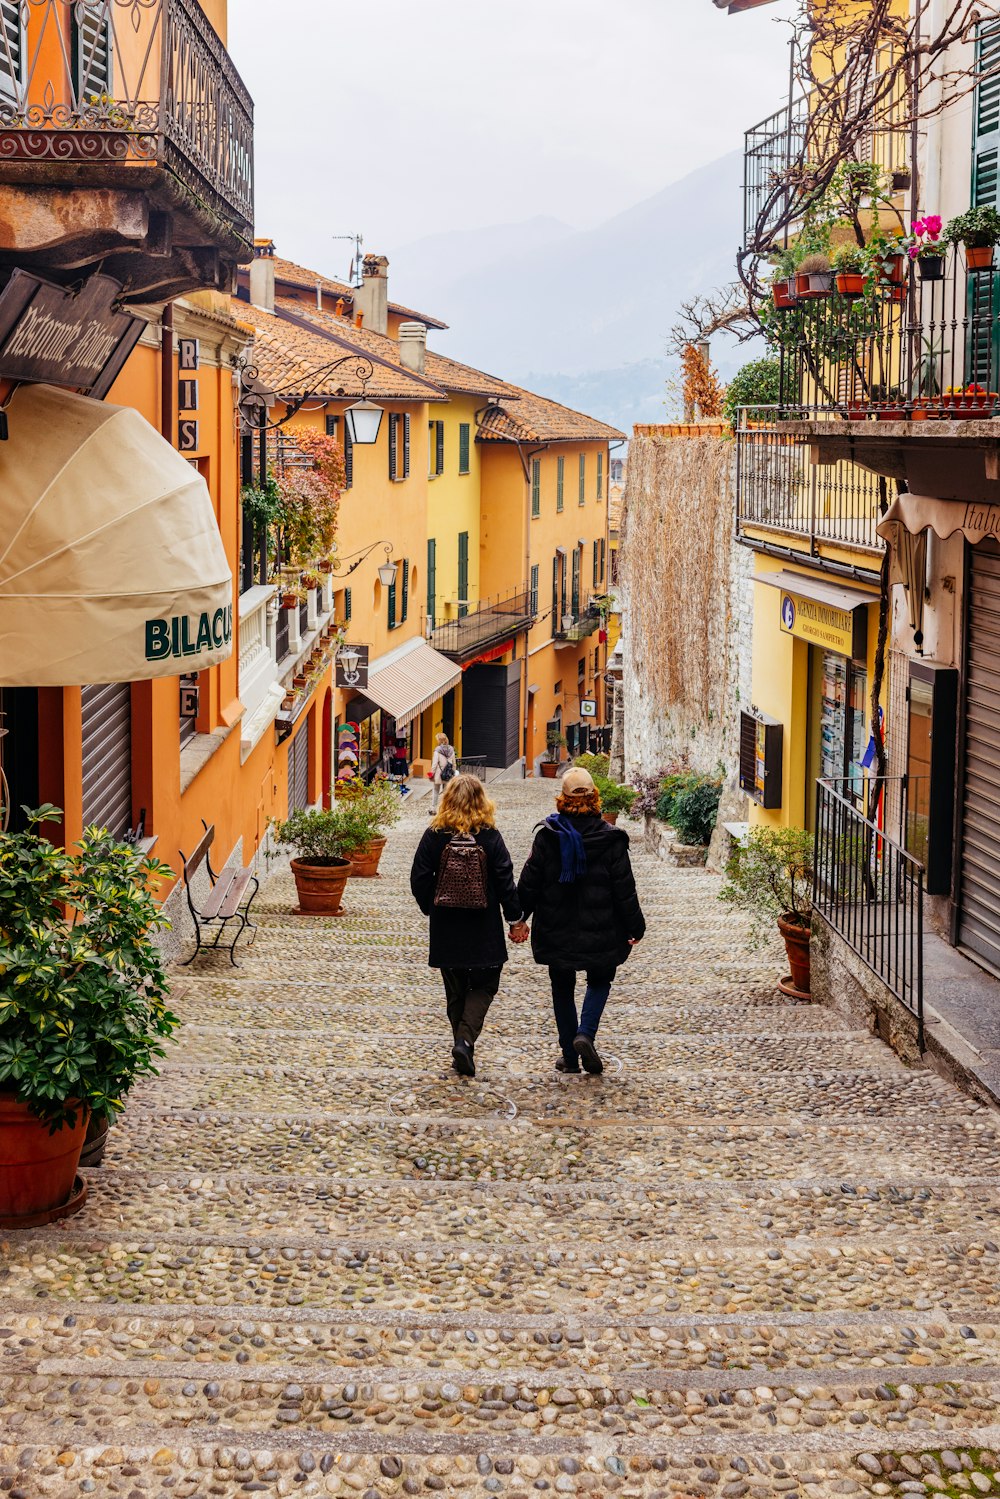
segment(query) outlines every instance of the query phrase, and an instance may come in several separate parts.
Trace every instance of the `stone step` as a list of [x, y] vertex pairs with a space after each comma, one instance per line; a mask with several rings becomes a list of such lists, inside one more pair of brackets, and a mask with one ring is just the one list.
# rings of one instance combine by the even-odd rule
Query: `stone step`
[[71, 1313], [5, 1312], [0, 1334], [0, 1372], [145, 1377], [152, 1371], [180, 1377], [264, 1379], [442, 1379], [448, 1372], [487, 1382], [498, 1374], [535, 1384], [553, 1379], [648, 1376], [671, 1388], [734, 1389], [759, 1385], [764, 1375], [803, 1381], [930, 1379], [927, 1369], [951, 1367], [956, 1377], [982, 1377], [982, 1368], [1000, 1365], [1000, 1326], [913, 1321], [904, 1314], [847, 1315], [837, 1323], [800, 1318], [759, 1325], [748, 1320], [720, 1319], [692, 1324], [665, 1317], [663, 1323], [587, 1321], [566, 1327], [560, 1318], [449, 1313], [435, 1318], [410, 1314], [400, 1327], [397, 1314], [365, 1315], [294, 1308], [261, 1320], [238, 1311], [232, 1316], [213, 1308], [145, 1309], [108, 1304], [96, 1310], [78, 1302]]
[[707, 1182], [694, 1187], [650, 1181], [631, 1189], [610, 1184], [534, 1188], [507, 1182], [478, 1183], [456, 1194], [452, 1184], [432, 1181], [342, 1182], [251, 1173], [196, 1175], [186, 1168], [167, 1173], [119, 1171], [109, 1165], [89, 1174], [90, 1190], [85, 1222], [100, 1233], [230, 1233], [240, 1228], [249, 1242], [275, 1235], [383, 1237], [390, 1229], [417, 1238], [461, 1239], [500, 1244], [559, 1243], [569, 1240], [605, 1242], [757, 1242], [769, 1246], [784, 1239], [817, 1238], [834, 1245], [871, 1235], [931, 1238], [947, 1234], [1000, 1239], [1000, 1187], [958, 1188], [941, 1185], [830, 1181], [795, 1184], [776, 1182]]
[[172, 1169], [179, 1160], [197, 1174], [238, 1169], [354, 1179], [359, 1177], [424, 1178], [465, 1182], [511, 1180], [593, 1185], [605, 1177], [620, 1183], [651, 1177], [689, 1183], [699, 1180], [797, 1180], [804, 1165], [817, 1176], [844, 1175], [905, 1182], [928, 1177], [994, 1181], [1000, 1166], [1000, 1141], [995, 1128], [977, 1124], [975, 1115], [961, 1124], [940, 1119], [767, 1125], [702, 1123], [679, 1125], [634, 1121], [628, 1125], [576, 1121], [540, 1126], [526, 1121], [361, 1119], [355, 1123], [319, 1113], [262, 1119], [254, 1113], [196, 1112], [133, 1108], [110, 1134], [108, 1163], [147, 1170]]
[[60, 1236], [25, 1234], [10, 1244], [1, 1275], [6, 1299], [224, 1304], [258, 1308], [307, 1305], [435, 1312], [468, 1311], [486, 1301], [519, 1313], [656, 1315], [661, 1309], [699, 1318], [716, 1314], [775, 1315], [790, 1311], [959, 1311], [998, 1305], [1000, 1256], [994, 1241], [904, 1241], [887, 1249], [878, 1244], [846, 1250], [806, 1242], [769, 1247], [713, 1246], [684, 1250], [643, 1245], [618, 1248], [489, 1248], [475, 1242], [438, 1243], [359, 1241], [305, 1248], [271, 1239], [266, 1246], [204, 1242], [204, 1236], [163, 1235], [155, 1242], [135, 1237], [87, 1235], [85, 1227], [71, 1222]]

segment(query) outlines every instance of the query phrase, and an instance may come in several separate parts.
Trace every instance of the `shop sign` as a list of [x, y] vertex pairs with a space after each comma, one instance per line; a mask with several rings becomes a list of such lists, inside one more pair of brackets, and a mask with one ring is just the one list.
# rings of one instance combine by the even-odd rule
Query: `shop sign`
[[122, 291], [121, 283], [106, 275], [91, 275], [75, 293], [18, 268], [0, 295], [0, 377], [23, 382], [51, 384], [77, 390], [102, 400], [146, 327], [146, 321], [117, 309], [116, 302]]
[[200, 693], [198, 680], [196, 676], [183, 675], [180, 680], [180, 718], [186, 720], [196, 720], [199, 712], [199, 703]]
[[149, 661], [196, 656], [205, 651], [214, 652], [232, 641], [232, 605], [215, 609], [214, 614], [203, 612], [199, 616], [177, 615], [166, 618], [147, 619], [145, 625], [145, 658]]
[[597, 705], [595, 700], [591, 699], [580, 699], [580, 713], [582, 718], [595, 718], [597, 715]]
[[782, 632], [853, 659], [865, 659], [867, 654], [867, 605], [861, 605], [851, 610], [843, 610], [832, 605], [789, 592], [782, 592], [780, 599], [780, 623]]
[[364, 691], [368, 685], [370, 645], [346, 645], [341, 647], [337, 657], [335, 686], [340, 690]]

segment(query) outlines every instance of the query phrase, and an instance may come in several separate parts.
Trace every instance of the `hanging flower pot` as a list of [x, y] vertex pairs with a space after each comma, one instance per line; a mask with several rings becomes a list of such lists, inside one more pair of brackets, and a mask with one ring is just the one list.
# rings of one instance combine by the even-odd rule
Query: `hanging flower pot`
[[905, 255], [901, 252], [885, 255], [881, 261], [882, 277], [884, 282], [894, 287], [902, 287], [905, 277]]
[[772, 291], [775, 308], [779, 310], [790, 310], [796, 306], [796, 299], [794, 292], [792, 280], [788, 279], [780, 279], [772, 282]]
[[928, 255], [920, 255], [917, 259], [917, 268], [920, 279], [924, 281], [938, 281], [943, 280], [944, 276], [945, 257], [942, 255], [930, 254]]
[[975, 271], [992, 270], [994, 261], [994, 245], [978, 246], [965, 245], [965, 251], [967, 268], [970, 272]]
[[857, 272], [839, 272], [836, 277], [836, 288], [839, 295], [851, 299], [855, 299], [864, 295], [865, 289], [865, 277], [863, 273]]
[[799, 297], [808, 300], [813, 300], [826, 298], [832, 295], [834, 278], [831, 272], [813, 272], [802, 276], [797, 276], [797, 283], [804, 281], [807, 283], [805, 291], [797, 286]]
[[887, 287], [888, 293], [888, 300], [893, 303], [900, 304], [906, 302], [907, 289], [905, 285], [901, 284], [892, 284]]

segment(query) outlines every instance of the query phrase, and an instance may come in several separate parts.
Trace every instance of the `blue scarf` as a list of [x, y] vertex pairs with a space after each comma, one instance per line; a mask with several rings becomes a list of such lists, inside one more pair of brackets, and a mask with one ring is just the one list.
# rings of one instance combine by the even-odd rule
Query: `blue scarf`
[[561, 869], [558, 883], [573, 883], [586, 874], [587, 866], [586, 854], [583, 838], [571, 819], [563, 814], [550, 814], [545, 823], [557, 833], [560, 845]]

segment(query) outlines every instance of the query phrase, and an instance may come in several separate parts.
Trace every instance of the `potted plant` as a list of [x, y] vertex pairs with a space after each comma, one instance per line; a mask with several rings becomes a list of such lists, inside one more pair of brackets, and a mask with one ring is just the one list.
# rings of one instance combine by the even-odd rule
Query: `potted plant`
[[944, 247], [941, 241], [942, 218], [938, 215], [929, 215], [915, 221], [912, 226], [913, 237], [908, 249], [909, 258], [916, 263], [918, 273], [921, 279], [934, 281], [943, 279], [945, 262]]
[[833, 289], [833, 276], [831, 262], [829, 256], [822, 252], [815, 252], [804, 256], [797, 269], [796, 276], [796, 295], [801, 300], [809, 300], [829, 297]]
[[810, 997], [810, 961], [809, 948], [812, 907], [813, 867], [813, 837], [804, 829], [755, 826], [750, 829], [744, 841], [735, 848], [726, 868], [727, 881], [718, 898], [748, 913], [751, 919], [751, 946], [761, 946], [775, 920], [785, 943], [792, 974], [778, 986], [797, 999]]
[[340, 805], [330, 809], [297, 809], [284, 820], [273, 820], [271, 824], [277, 849], [288, 848], [298, 855], [289, 860], [299, 901], [295, 914], [340, 916], [340, 906], [355, 854], [366, 842], [370, 832], [370, 823], [349, 805]]
[[541, 773], [544, 778], [555, 778], [561, 758], [561, 751], [566, 745], [566, 738], [557, 729], [548, 729], [546, 737], [546, 758], [541, 761]]
[[851, 300], [864, 295], [869, 264], [868, 258], [864, 249], [858, 245], [846, 244], [838, 247], [832, 256], [832, 264], [835, 275], [835, 282], [837, 293]]
[[620, 814], [629, 814], [638, 796], [638, 791], [627, 785], [618, 783], [600, 774], [595, 774], [594, 779], [601, 798], [602, 817], [610, 824], [615, 825]]
[[897, 234], [887, 237], [879, 232], [872, 239], [868, 247], [868, 256], [869, 264], [879, 280], [884, 284], [893, 287], [902, 288], [905, 278], [905, 270], [910, 241], [904, 236]]
[[796, 252], [793, 246], [773, 253], [771, 257], [774, 269], [771, 287], [775, 308], [780, 311], [792, 309], [798, 304], [795, 289], [795, 276], [797, 267]]
[[284, 583], [281, 592], [281, 608], [292, 610], [298, 609], [301, 603], [305, 602], [305, 592], [301, 587]]
[[377, 877], [379, 864], [387, 841], [387, 832], [398, 820], [402, 811], [402, 800], [398, 789], [384, 773], [379, 772], [368, 785], [359, 778], [335, 784], [337, 802], [353, 807], [364, 822], [368, 836], [352, 855], [351, 877]]
[[307, 592], [322, 587], [322, 576], [318, 571], [311, 569], [306, 569], [300, 575], [300, 581], [302, 586]]
[[957, 387], [952, 396], [951, 405], [948, 413], [953, 419], [966, 420], [985, 420], [992, 417], [998, 398], [998, 394], [977, 383], [971, 383], [963, 389]]
[[168, 924], [154, 898], [155, 885], [172, 871], [96, 828], [89, 828], [74, 851], [59, 848], [39, 833], [40, 824], [62, 820], [60, 810], [48, 804], [31, 813], [24, 833], [0, 835], [0, 1227], [37, 1225], [77, 1211], [86, 1198], [85, 1186], [76, 1183], [77, 1166], [91, 1119], [94, 1137], [122, 1108], [135, 1079], [156, 1072], [155, 1062], [178, 1021], [166, 1008], [167, 982], [153, 933]]
[[995, 247], [1000, 240], [1000, 213], [994, 206], [982, 205], [970, 208], [963, 214], [951, 219], [944, 229], [944, 240], [956, 245], [961, 242], [965, 249], [967, 269], [971, 271], [992, 270]]

